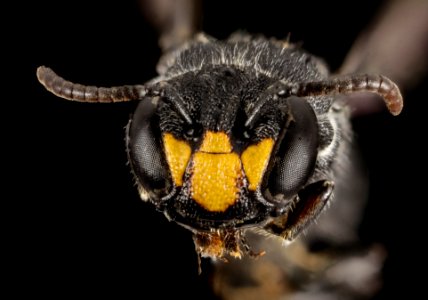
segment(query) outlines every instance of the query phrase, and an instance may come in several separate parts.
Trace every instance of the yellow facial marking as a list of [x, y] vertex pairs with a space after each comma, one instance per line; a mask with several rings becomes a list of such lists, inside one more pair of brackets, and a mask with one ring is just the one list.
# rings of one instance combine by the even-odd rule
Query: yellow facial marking
[[163, 135], [163, 143], [164, 145], [166, 158], [172, 175], [173, 180], [176, 186], [182, 186], [183, 182], [183, 175], [185, 171], [191, 155], [191, 147], [184, 141], [179, 140], [175, 138], [172, 134], [167, 133]]
[[227, 208], [235, 203], [238, 197], [239, 189], [242, 179], [242, 174], [241, 163], [238, 155], [234, 153], [222, 154], [217, 154], [198, 152], [193, 155], [193, 167], [191, 181], [191, 192], [192, 197], [197, 203], [210, 212], [224, 212]]
[[241, 156], [241, 159], [245, 173], [249, 182], [249, 190], [255, 191], [261, 182], [264, 172], [268, 164], [274, 143], [274, 140], [270, 138], [267, 138], [254, 145], [252, 145], [245, 149]]
[[225, 133], [221, 132], [217, 132], [207, 131], [204, 136], [204, 138], [201, 146], [199, 150], [199, 151], [213, 153], [229, 153], [232, 151], [232, 147], [230, 143], [229, 137]]

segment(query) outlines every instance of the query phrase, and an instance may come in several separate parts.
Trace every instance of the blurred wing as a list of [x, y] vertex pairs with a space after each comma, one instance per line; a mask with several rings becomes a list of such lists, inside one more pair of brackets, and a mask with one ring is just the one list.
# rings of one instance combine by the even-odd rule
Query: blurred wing
[[[357, 39], [347, 56], [339, 72], [340, 74], [359, 73], [373, 73], [382, 74], [388, 77], [396, 83], [402, 91], [408, 90], [416, 85], [422, 79], [428, 68], [428, 1], [412, 0], [407, 1], [395, 0], [385, 2], [385, 6], [371, 25]], [[382, 101], [376, 101], [377, 96], [368, 94], [360, 95], [356, 94], [347, 97], [350, 104], [353, 108], [353, 115], [364, 115], [383, 110]]]

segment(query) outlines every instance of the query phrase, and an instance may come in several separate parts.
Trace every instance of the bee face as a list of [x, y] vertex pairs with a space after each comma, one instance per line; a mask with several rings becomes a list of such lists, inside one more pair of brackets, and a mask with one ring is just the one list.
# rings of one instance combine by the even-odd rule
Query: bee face
[[[318, 144], [317, 118], [311, 106], [303, 98], [280, 96], [285, 87], [268, 76], [257, 76], [229, 66], [210, 66], [193, 73], [187, 73], [160, 86], [159, 96], [141, 102], [129, 126], [127, 147], [132, 168], [143, 191], [143, 196], [148, 195], [152, 202], [171, 219], [196, 230], [226, 229], [258, 225], [284, 207], [283, 199], [290, 200], [305, 185], [315, 166]], [[179, 98], [180, 105], [173, 104]], [[177, 107], [182, 107], [182, 113]]]
[[196, 248], [200, 255], [218, 258], [227, 255], [238, 257], [244, 252], [253, 254], [244, 240], [245, 228], [255, 227], [288, 240], [292, 240], [318, 217], [332, 196], [335, 178], [340, 176], [342, 162], [346, 160], [350, 131], [346, 106], [335, 95], [365, 91], [380, 95], [393, 115], [399, 114], [402, 107], [402, 98], [397, 86], [386, 77], [379, 75], [350, 75], [329, 79], [325, 68], [316, 58], [288, 43], [260, 38], [238, 37], [222, 42], [199, 35], [195, 40], [162, 58], [161, 75], [144, 85], [102, 88], [74, 84], [61, 78], [48, 68], [40, 67], [37, 72], [40, 82], [51, 92], [66, 99], [85, 102], [107, 102], [141, 100], [127, 128], [126, 143], [129, 162], [136, 179], [142, 199], [150, 202], [170, 219], [193, 231]]

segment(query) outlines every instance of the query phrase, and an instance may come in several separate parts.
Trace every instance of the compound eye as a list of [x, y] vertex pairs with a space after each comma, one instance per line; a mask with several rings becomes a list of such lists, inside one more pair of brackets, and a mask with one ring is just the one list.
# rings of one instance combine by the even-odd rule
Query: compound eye
[[286, 130], [276, 155], [276, 163], [269, 177], [268, 186], [271, 193], [274, 197], [279, 194], [286, 198], [294, 196], [305, 185], [312, 174], [315, 166], [318, 149], [318, 125], [316, 116], [311, 106], [306, 100], [296, 97], [289, 97], [287, 101], [293, 119]]
[[128, 126], [127, 146], [128, 152], [128, 157], [133, 171], [136, 177], [138, 182], [151, 197], [160, 198], [168, 194], [171, 188], [171, 181], [166, 161], [162, 149], [161, 133], [158, 125], [159, 121], [157, 113], [157, 104], [150, 98], [145, 98], [138, 106]]

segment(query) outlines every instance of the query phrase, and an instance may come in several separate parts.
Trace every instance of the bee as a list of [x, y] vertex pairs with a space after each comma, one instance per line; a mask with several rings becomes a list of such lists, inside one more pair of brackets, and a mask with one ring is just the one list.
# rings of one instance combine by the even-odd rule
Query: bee
[[37, 77], [47, 90], [62, 98], [83, 102], [109, 103], [135, 100], [140, 102], [126, 128], [126, 152], [142, 200], [149, 202], [169, 219], [191, 231], [198, 256], [224, 260], [228, 257], [260, 256], [264, 251], [255, 252], [245, 238], [245, 231], [255, 229], [291, 242], [312, 224], [329, 205], [333, 198], [335, 183], [343, 173], [352, 137], [349, 108], [340, 96], [354, 93], [367, 92], [379, 95], [392, 115], [398, 115], [404, 105], [398, 86], [385, 76], [372, 74], [351, 74], [332, 77], [321, 60], [288, 41], [255, 37], [240, 33], [231, 36], [222, 42], [202, 33], [185, 44], [163, 55], [158, 66], [158, 76], [142, 85], [107, 87], [87, 86], [66, 81], [44, 65], [38, 68]]

